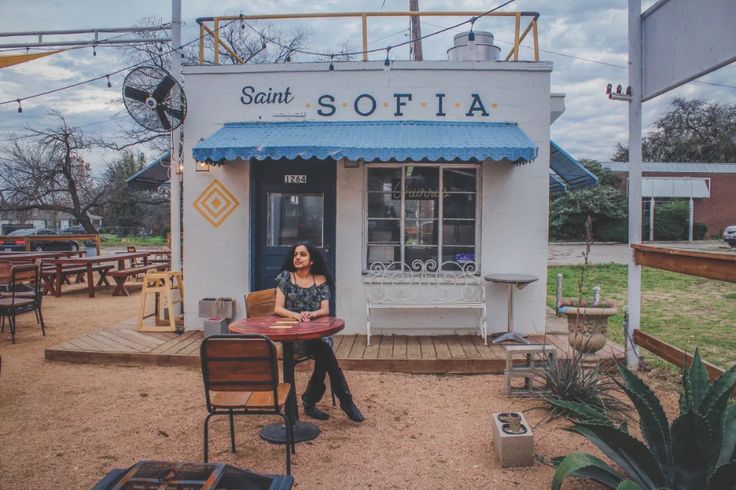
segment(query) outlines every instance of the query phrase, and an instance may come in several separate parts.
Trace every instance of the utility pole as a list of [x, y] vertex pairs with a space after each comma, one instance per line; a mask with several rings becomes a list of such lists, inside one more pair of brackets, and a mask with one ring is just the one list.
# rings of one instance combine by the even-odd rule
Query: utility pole
[[[419, 61], [423, 60], [422, 48], [421, 33], [420, 20], [419, 16], [411, 16], [411, 34], [413, 42], [413, 46], [414, 60]], [[419, 10], [418, 0], [410, 0], [410, 11], [414, 12], [418, 12]]]
[[628, 121], [629, 131], [629, 203], [628, 207], [629, 223], [628, 296], [628, 317], [626, 337], [625, 341], [627, 366], [633, 370], [638, 369], [638, 349], [633, 340], [634, 330], [640, 329], [641, 294], [641, 267], [635, 263], [632, 244], [640, 244], [642, 237], [641, 223], [642, 219], [642, 172], [641, 168], [642, 148], [641, 134], [642, 130], [642, 53], [641, 20], [641, 0], [629, 0], [628, 5], [629, 84], [631, 88], [631, 97], [629, 101]]
[[[177, 128], [171, 132], [170, 180], [171, 184], [170, 193], [170, 219], [171, 241], [171, 270], [181, 272], [181, 181], [180, 158], [181, 148], [181, 128]], [[181, 84], [181, 55], [180, 51], [181, 45], [181, 0], [172, 0], [171, 75]]]

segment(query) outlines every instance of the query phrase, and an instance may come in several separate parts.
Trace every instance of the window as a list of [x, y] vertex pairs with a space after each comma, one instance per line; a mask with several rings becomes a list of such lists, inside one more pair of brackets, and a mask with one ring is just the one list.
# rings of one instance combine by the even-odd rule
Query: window
[[271, 247], [278, 246], [291, 246], [299, 241], [306, 240], [310, 241], [318, 247], [323, 247], [324, 205], [324, 194], [294, 193], [268, 193], [267, 240], [267, 246]]
[[460, 262], [475, 261], [477, 244], [476, 231], [478, 209], [477, 188], [477, 166], [467, 165], [414, 165], [400, 166], [396, 164], [388, 167], [370, 165], [367, 170], [367, 251], [366, 264], [369, 269], [375, 263], [388, 264], [395, 262], [410, 264], [416, 260], [425, 261], [431, 259], [440, 262]]

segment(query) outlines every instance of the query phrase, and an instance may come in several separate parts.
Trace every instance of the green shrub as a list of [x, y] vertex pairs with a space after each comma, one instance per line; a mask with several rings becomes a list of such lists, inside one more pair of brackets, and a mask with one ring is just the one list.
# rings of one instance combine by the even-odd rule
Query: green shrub
[[683, 391], [680, 398], [680, 416], [670, 424], [659, 400], [651, 389], [635, 375], [623, 366], [618, 367], [623, 380], [620, 385], [638, 412], [640, 429], [646, 444], [628, 434], [625, 426], [618, 426], [605, 414], [589, 405], [559, 401], [552, 403], [564, 409], [576, 413], [578, 422], [569, 430], [584, 436], [613, 461], [624, 474], [597, 457], [584, 453], [573, 453], [555, 462], [558, 466], [551, 485], [552, 490], [558, 490], [566, 477], [572, 475], [597, 481], [608, 488], [629, 489], [725, 490], [734, 488], [736, 480], [736, 405], [730, 399], [736, 383], [736, 365], [731, 368], [712, 384], [696, 348], [691, 366], [683, 370]]
[[596, 241], [611, 242], [619, 242], [624, 243], [628, 242], [628, 221], [625, 217], [621, 219], [611, 220], [607, 220], [596, 223], [594, 223], [594, 237]]
[[705, 239], [707, 232], [707, 224], [700, 222], [695, 222], [693, 225], [693, 238], [696, 240], [701, 240]]
[[656, 240], [682, 240], [687, 239], [688, 235], [689, 206], [687, 201], [679, 200], [661, 203], [655, 206], [654, 236]]

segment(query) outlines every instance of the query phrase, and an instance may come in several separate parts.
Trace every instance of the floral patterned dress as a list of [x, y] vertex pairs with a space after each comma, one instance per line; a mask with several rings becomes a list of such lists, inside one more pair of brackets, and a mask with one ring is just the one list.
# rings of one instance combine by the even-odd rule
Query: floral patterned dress
[[[325, 300], [329, 301], [331, 297], [331, 293], [329, 285], [326, 281], [318, 286], [315, 282], [312, 286], [305, 288], [300, 287], [292, 282], [290, 272], [285, 270], [280, 273], [276, 278], [277, 287], [281, 290], [285, 297], [285, 308], [293, 312], [315, 311], [320, 309], [321, 302]], [[302, 354], [306, 354], [306, 342], [297, 342], [295, 345], [295, 352]], [[321, 338], [332, 347], [333, 343], [332, 336]]]

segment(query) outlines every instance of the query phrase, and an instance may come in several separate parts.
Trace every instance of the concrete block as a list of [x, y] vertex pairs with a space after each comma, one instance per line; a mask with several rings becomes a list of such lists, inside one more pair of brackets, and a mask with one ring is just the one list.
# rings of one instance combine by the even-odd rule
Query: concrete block
[[233, 299], [229, 298], [204, 298], [198, 301], [198, 317], [203, 318], [215, 317], [228, 318], [233, 318], [235, 311], [235, 303]]
[[230, 321], [229, 319], [216, 317], [212, 317], [204, 320], [204, 329], [203, 333], [204, 339], [211, 335], [227, 334], [228, 330], [227, 328]]
[[[533, 465], [534, 459], [534, 452], [533, 433], [523, 414], [519, 412], [509, 412], [505, 413], [492, 413], [493, 442], [497, 456], [502, 467], [514, 467], [529, 466]], [[522, 429], [522, 433], [508, 433], [512, 424], [511, 417], [518, 416], [518, 420]]]

